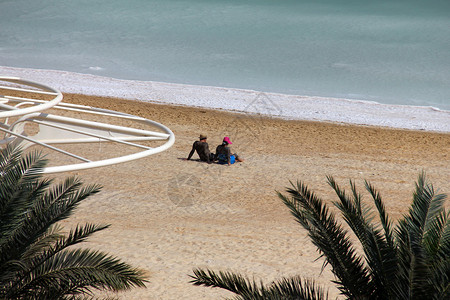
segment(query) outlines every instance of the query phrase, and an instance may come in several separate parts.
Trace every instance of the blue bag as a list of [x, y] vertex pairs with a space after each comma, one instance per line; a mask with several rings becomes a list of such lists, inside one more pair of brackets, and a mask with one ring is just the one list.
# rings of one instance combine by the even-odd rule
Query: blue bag
[[[227, 158], [225, 154], [219, 154], [218, 159], [219, 163], [222, 164], [226, 164], [228, 163]], [[236, 156], [232, 155], [230, 157], [230, 164], [234, 164], [235, 162], [235, 157]]]

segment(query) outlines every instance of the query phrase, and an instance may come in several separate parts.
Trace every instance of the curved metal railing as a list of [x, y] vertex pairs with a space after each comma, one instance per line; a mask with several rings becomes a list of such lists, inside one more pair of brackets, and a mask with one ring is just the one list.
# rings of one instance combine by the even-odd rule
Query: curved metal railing
[[[13, 143], [18, 146], [25, 148], [37, 145], [66, 156], [80, 162], [44, 168], [43, 173], [53, 173], [79, 170], [106, 166], [138, 159], [161, 152], [171, 147], [175, 141], [175, 136], [169, 128], [156, 122], [140, 117], [120, 112], [92, 107], [61, 102], [63, 95], [59, 91], [44, 85], [14, 77], [0, 77], [0, 131], [4, 133], [3, 139], [0, 139], [0, 144], [6, 144]], [[80, 154], [54, 146], [60, 144], [106, 143], [105, 142], [118, 144], [130, 148], [139, 150], [131, 154], [119, 155], [111, 158], [101, 159], [86, 158]], [[148, 146], [148, 142], [155, 142], [164, 143], [155, 147]], [[63, 111], [65, 115], [49, 113], [50, 109], [54, 111]], [[115, 119], [116, 123], [127, 122], [127, 126], [112, 124]], [[35, 127], [31, 131], [26, 128], [30, 124]], [[78, 117], [65, 116], [68, 114], [73, 114]]]

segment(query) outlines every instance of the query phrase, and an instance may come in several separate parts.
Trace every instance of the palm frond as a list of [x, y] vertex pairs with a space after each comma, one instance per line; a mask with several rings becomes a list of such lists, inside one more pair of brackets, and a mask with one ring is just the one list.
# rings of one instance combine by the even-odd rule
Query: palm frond
[[396, 292], [397, 299], [411, 299], [412, 295], [412, 291], [411, 289], [412, 285], [411, 278], [413, 278], [414, 272], [414, 255], [411, 246], [410, 233], [409, 235], [407, 223], [403, 218], [399, 222], [395, 230], [396, 239], [398, 264], [397, 279], [393, 286]]
[[432, 295], [439, 295], [438, 299], [445, 299], [450, 297], [450, 220], [450, 214], [442, 210], [440, 214], [435, 217], [433, 221], [429, 223], [429, 227], [423, 240], [423, 246], [427, 254], [427, 258], [430, 270], [430, 276], [427, 278], [428, 284], [433, 290]]
[[20, 269], [23, 265], [23, 261], [21, 261], [17, 255], [17, 248], [13, 246], [11, 236], [18, 226], [24, 222], [28, 217], [27, 215], [34, 204], [37, 195], [43, 193], [47, 186], [49, 181], [44, 180], [40, 181], [36, 180], [42, 175], [34, 174], [30, 174], [33, 172], [27, 172], [30, 168], [43, 166], [45, 163], [39, 152], [31, 152], [26, 157], [21, 156], [21, 150], [9, 146], [0, 150], [0, 163], [3, 169], [0, 172], [0, 275], [0, 286], [9, 280], [13, 275], [15, 270]]
[[[396, 256], [396, 250], [392, 243], [387, 242], [386, 235], [383, 235], [377, 227], [373, 225], [370, 209], [362, 207], [361, 195], [356, 192], [356, 186], [351, 180], [350, 182], [353, 198], [348, 197], [331, 176], [327, 176], [328, 182], [338, 196], [339, 201], [332, 202], [341, 212], [345, 221], [350, 227], [362, 245], [367, 263], [368, 268], [370, 269], [369, 276], [370, 281], [367, 287], [370, 291], [370, 297], [384, 299], [391, 298], [393, 294], [390, 287], [395, 283], [396, 277], [395, 277], [397, 265]], [[379, 201], [378, 206], [379, 208], [382, 199], [375, 190], [371, 190], [376, 196], [375, 202]], [[379, 217], [387, 219], [386, 215]]]
[[332, 271], [337, 277], [336, 283], [343, 294], [349, 297], [367, 297], [371, 292], [368, 288], [370, 280], [368, 275], [368, 271], [365, 267], [362, 259], [356, 252], [346, 232], [343, 228], [336, 220], [334, 216], [329, 210], [325, 203], [308, 190], [307, 186], [300, 182], [295, 185], [292, 184], [292, 188], [288, 188], [287, 191], [292, 198], [288, 198], [278, 193], [281, 199], [289, 209], [298, 222], [306, 229], [313, 243], [322, 254], [326, 262], [331, 265]]
[[114, 291], [129, 289], [133, 287], [144, 287], [146, 281], [143, 272], [115, 258], [101, 252], [87, 249], [77, 249], [59, 252], [47, 260], [36, 269], [29, 273], [27, 277], [23, 278], [19, 288], [15, 289], [10, 289], [10, 293], [5, 296], [15, 298], [27, 297], [29, 292], [36, 294], [38, 290], [43, 295], [51, 295], [52, 297], [57, 293], [64, 295], [73, 295], [89, 293], [91, 288], [98, 289], [108, 289]]
[[[343, 295], [350, 299], [450, 299], [450, 214], [445, 211], [445, 195], [436, 195], [433, 186], [426, 181], [425, 174], [421, 173], [419, 177], [409, 213], [398, 222], [397, 226], [393, 227], [380, 195], [370, 183], [365, 180], [365, 186], [372, 198], [377, 209], [381, 227], [373, 222], [373, 217], [369, 207], [365, 207], [354, 183], [350, 181], [351, 192], [348, 196], [331, 176], [327, 176], [329, 184], [338, 195], [339, 201], [333, 202], [342, 214], [343, 218], [360, 242], [364, 251], [364, 257], [357, 254], [347, 232], [336, 219], [322, 200], [314, 195], [303, 183], [292, 184], [287, 190], [288, 195], [278, 194], [298, 223], [307, 230], [309, 236], [337, 278], [335, 282]], [[224, 288], [238, 294], [240, 299], [321, 299], [323, 293], [314, 285], [295, 277], [282, 279], [267, 286], [238, 274], [198, 270], [195, 269], [192, 284]]]
[[427, 182], [423, 171], [419, 176], [413, 196], [413, 202], [408, 215], [405, 219], [407, 221], [411, 235], [413, 246], [414, 247], [421, 244], [423, 237], [429, 226], [442, 209], [446, 196], [441, 194], [435, 196], [435, 194], [433, 185]]
[[[91, 185], [83, 186], [81, 181], [75, 177], [69, 177], [61, 184], [56, 186], [45, 194], [43, 196], [40, 200], [36, 202], [33, 212], [36, 216], [40, 216], [48, 222], [55, 223], [65, 219], [69, 217], [83, 200], [92, 195], [98, 193], [101, 189], [101, 185]], [[42, 229], [46, 231], [46, 228]]]
[[445, 212], [447, 211], [443, 210], [434, 219], [429, 222], [428, 230], [426, 232], [424, 236], [423, 243], [424, 248], [425, 246], [426, 251], [430, 257], [435, 257], [446, 253], [450, 253], [450, 212]]
[[0, 150], [0, 159], [6, 159], [9, 161], [1, 161], [3, 168], [0, 173], [0, 244], [1, 238], [12, 227], [14, 227], [14, 223], [23, 218], [23, 213], [27, 211], [34, 201], [30, 201], [37, 192], [45, 190], [44, 182], [38, 184], [39, 175], [27, 175], [27, 171], [37, 165], [41, 165], [44, 163], [38, 152], [29, 153], [26, 157], [20, 156], [20, 150], [9, 147]]
[[[106, 259], [106, 255], [99, 252], [91, 252], [93, 253], [62, 251], [69, 247], [82, 242], [88, 237], [94, 233], [109, 227], [108, 225], [104, 225], [86, 224], [87, 225], [77, 227], [69, 232], [68, 236], [60, 238], [45, 250], [35, 254], [25, 265], [15, 272], [14, 280], [10, 280], [9, 287], [10, 296], [29, 290], [36, 294], [36, 290], [40, 290], [45, 286], [47, 292], [52, 291], [50, 295], [54, 294], [58, 291], [65, 294], [72, 289], [75, 283], [68, 285], [66, 291], [62, 288], [70, 282], [68, 281], [59, 285], [47, 285], [47, 280], [52, 281], [52, 275], [62, 271], [66, 268], [69, 269], [68, 273], [60, 273], [75, 281], [74, 276], [78, 276], [78, 282], [84, 282], [81, 289], [82, 293], [88, 292], [89, 287], [114, 289], [126, 289], [131, 287], [136, 284], [136, 286], [142, 286], [146, 280], [139, 280], [136, 282], [143, 273], [135, 269], [127, 271], [131, 271], [129, 281], [121, 288], [119, 284], [114, 285], [115, 280], [107, 286], [93, 285], [92, 274], [88, 273], [91, 267], [98, 272], [103, 271], [106, 277], [110, 276], [108, 272], [114, 273], [119, 270], [124, 274], [118, 273], [119, 278], [126, 277], [127, 273], [125, 273], [127, 265], [110, 258]], [[103, 262], [99, 260], [105, 258]], [[73, 289], [78, 291], [78, 287]]]
[[12, 188], [14, 191], [17, 186], [25, 186], [29, 183], [33, 183], [37, 180], [42, 177], [41, 171], [48, 161], [42, 157], [41, 153], [36, 151], [30, 152], [23, 157], [21, 148], [14, 148], [8, 145], [7, 147], [0, 150], [0, 160], [2, 160], [1, 165], [2, 168], [0, 174], [1, 181], [0, 182], [1, 189], [0, 196], [2, 200], [6, 199], [9, 197], [4, 198], [4, 195], [8, 196]]
[[[433, 186], [427, 181], [423, 171], [419, 176], [413, 196], [413, 202], [408, 214], [399, 222], [396, 232], [397, 234], [398, 256], [400, 261], [399, 283], [398, 287], [400, 295], [413, 295], [416, 297], [430, 297], [426, 295], [435, 295], [435, 287], [430, 282], [436, 279], [436, 265], [433, 267], [433, 254], [428, 251], [432, 249], [431, 245], [440, 241], [432, 241], [430, 240], [438, 236], [436, 230], [439, 225], [439, 219], [442, 214], [445, 195], [435, 195]], [[442, 269], [438, 269], [437, 273], [442, 277]]]
[[[53, 224], [69, 217], [73, 211], [83, 199], [90, 195], [99, 191], [99, 187], [94, 185], [83, 188], [79, 188], [79, 181], [72, 178], [65, 180], [65, 185], [58, 190], [67, 191], [68, 195], [61, 196], [59, 193], [47, 193], [43, 195], [42, 199], [37, 199], [31, 209], [24, 216], [21, 224], [16, 224], [14, 229], [9, 235], [8, 240], [4, 243], [0, 249], [2, 260], [16, 260], [28, 251], [29, 247], [42, 237]], [[77, 186], [78, 191], [73, 191], [72, 186]], [[60, 201], [55, 200], [56, 196]]]
[[68, 178], [61, 184], [53, 184], [53, 180], [43, 179], [41, 170], [47, 164], [39, 152], [32, 152], [23, 157], [20, 149], [14, 149], [9, 146], [0, 150], [0, 218], [0, 298], [29, 299], [60, 299], [85, 297], [90, 294], [91, 289], [110, 289], [115, 291], [135, 287], [143, 287], [146, 281], [142, 271], [134, 268], [113, 257], [100, 252], [88, 250], [71, 250], [67, 248], [83, 241], [92, 234], [109, 226], [87, 224], [83, 226], [78, 226], [66, 236], [60, 234], [58, 222], [69, 217], [81, 201], [100, 190], [98, 185], [83, 185], [81, 181], [74, 177]]
[[23, 273], [30, 273], [34, 270], [39, 268], [43, 264], [53, 256], [69, 247], [85, 241], [88, 237], [97, 232], [105, 229], [109, 227], [108, 225], [85, 224], [82, 226], [78, 225], [75, 229], [71, 230], [67, 236], [51, 237], [55, 240], [46, 247], [42, 249], [41, 248], [37, 248], [35, 244], [30, 247], [33, 250], [29, 250], [34, 254], [31, 258], [28, 268]]
[[328, 299], [328, 293], [325, 293], [322, 287], [317, 286], [314, 281], [307, 280], [303, 280], [301, 277], [296, 276], [289, 278], [283, 278], [272, 283], [266, 293], [269, 297], [268, 299], [288, 299], [321, 300]]
[[1, 232], [0, 239], [0, 244], [4, 243], [4, 238], [9, 236], [17, 227], [20, 224], [26, 219], [29, 212], [33, 207], [37, 201], [49, 186], [51, 180], [41, 180], [25, 186], [17, 186], [15, 191], [5, 203], [4, 210], [1, 214], [0, 228]]
[[262, 283], [258, 283], [253, 280], [249, 280], [248, 278], [241, 275], [223, 271], [217, 272], [207, 269], [206, 271], [201, 269], [194, 269], [193, 271], [194, 275], [189, 275], [192, 279], [190, 282], [195, 285], [201, 285], [209, 287], [216, 287], [220, 288], [225, 289], [238, 295], [242, 297], [242, 299], [250, 299], [245, 297], [255, 297], [251, 299], [262, 299], [261, 298], [260, 289], [263, 287]]
[[368, 181], [364, 181], [366, 189], [370, 194], [378, 211], [379, 217], [382, 227], [384, 231], [384, 234], [386, 241], [390, 247], [394, 248], [394, 234], [392, 226], [392, 222], [387, 214], [385, 206], [382, 200], [381, 196], [375, 188], [375, 187], [371, 185]]
[[35, 243], [31, 244], [25, 252], [21, 255], [21, 260], [26, 263], [49, 248], [59, 240], [64, 238], [64, 235], [62, 233], [62, 226], [58, 224], [53, 224]]
[[326, 299], [327, 297], [322, 288], [317, 286], [313, 281], [303, 280], [299, 277], [283, 278], [272, 283], [266, 286], [261, 282], [257, 282], [242, 275], [230, 272], [215, 272], [211, 270], [193, 269], [194, 275], [189, 276], [194, 279], [190, 282], [195, 285], [200, 285], [225, 289], [238, 295], [238, 299], [253, 300], [274, 300], [278, 299], [289, 300], [289, 299], [310, 300], [316, 299], [317, 300]]

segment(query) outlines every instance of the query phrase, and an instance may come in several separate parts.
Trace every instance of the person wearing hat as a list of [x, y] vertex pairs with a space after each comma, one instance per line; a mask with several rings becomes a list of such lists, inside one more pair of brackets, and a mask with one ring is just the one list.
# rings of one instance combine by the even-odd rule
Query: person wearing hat
[[232, 154], [230, 147], [228, 146], [232, 144], [232, 143], [229, 137], [224, 137], [223, 141], [221, 145], [217, 146], [216, 151], [216, 159], [222, 164], [226, 164], [230, 165], [235, 163], [235, 161], [241, 162], [245, 161], [237, 155], [237, 153]]
[[202, 134], [199, 137], [199, 141], [195, 141], [193, 144], [192, 149], [188, 156], [187, 160], [190, 160], [195, 151], [196, 151], [199, 156], [201, 161], [207, 162], [209, 164], [213, 162], [214, 160], [215, 155], [210, 152], [208, 143], [207, 142], [207, 136]]

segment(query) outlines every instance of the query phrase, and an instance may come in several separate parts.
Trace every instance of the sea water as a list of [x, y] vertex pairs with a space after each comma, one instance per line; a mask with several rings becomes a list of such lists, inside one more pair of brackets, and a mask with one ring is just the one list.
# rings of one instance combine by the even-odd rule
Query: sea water
[[109, 0], [88, 1], [84, 0], [63, 1], [51, 0], [0, 0], [0, 65], [7, 67], [58, 70], [135, 81], [154, 81], [255, 90], [265, 92], [374, 101], [379, 103], [428, 106], [450, 111], [450, 0], [382, 0], [378, 1], [290, 0]]

